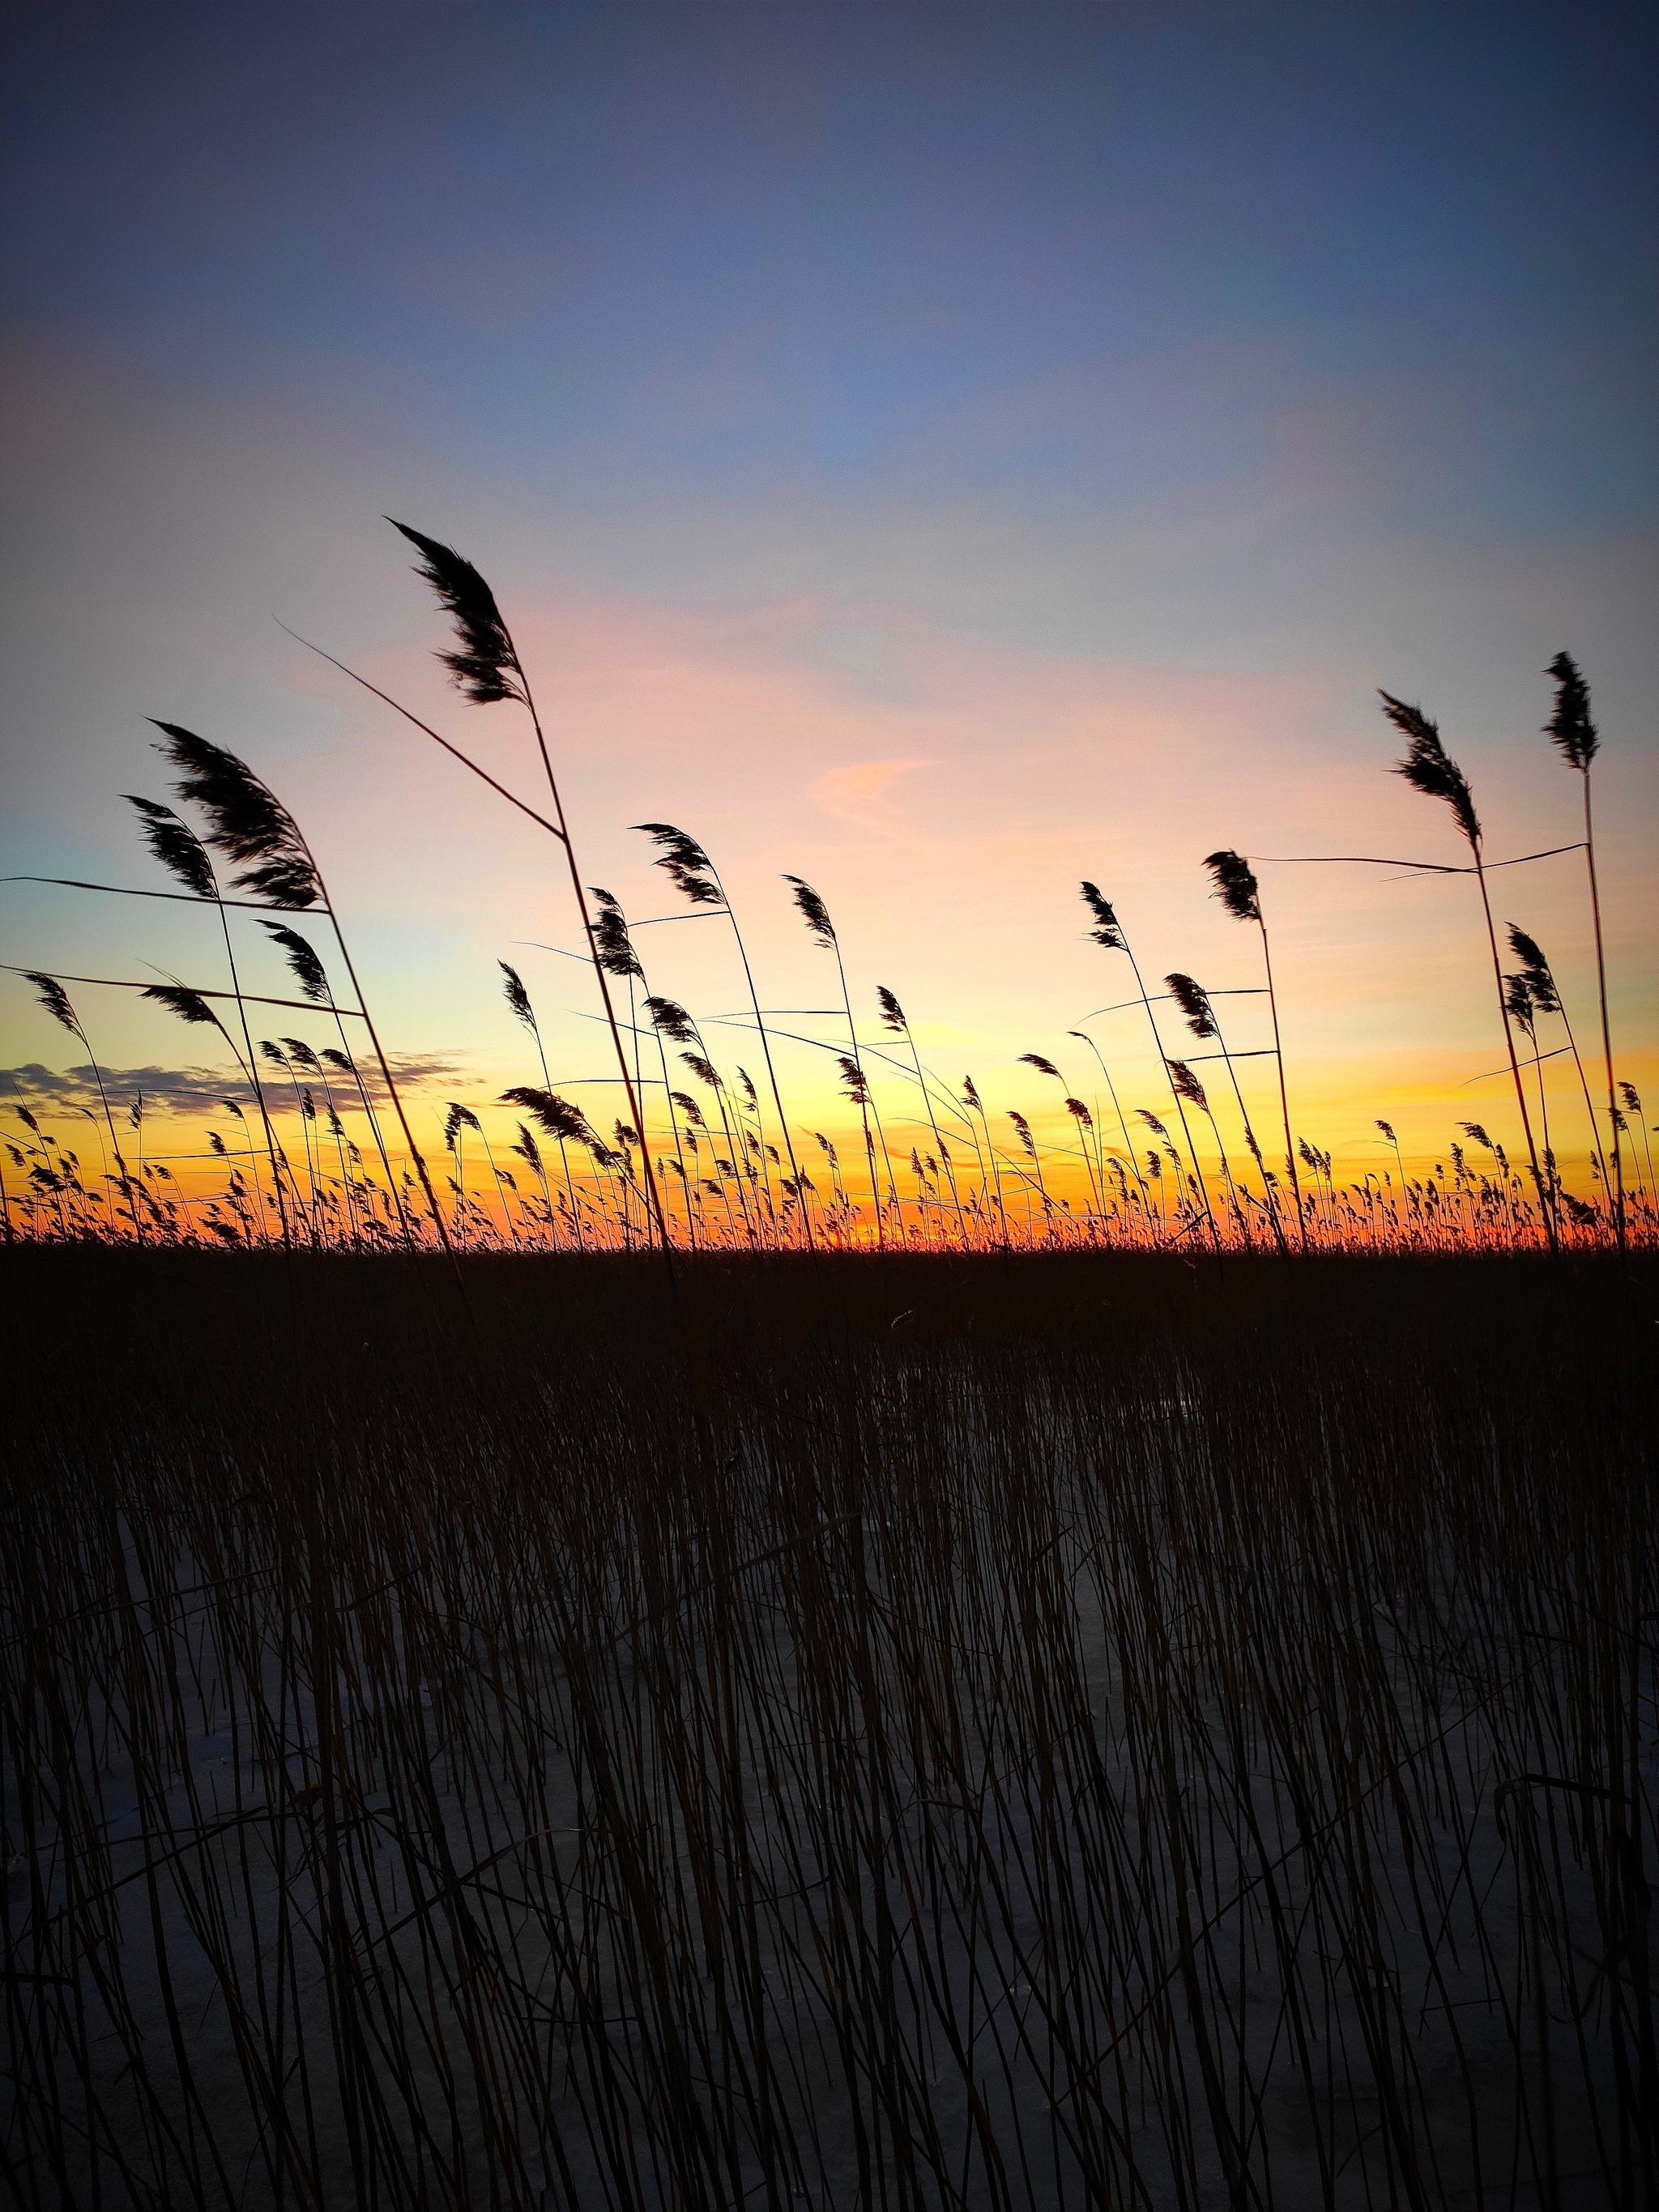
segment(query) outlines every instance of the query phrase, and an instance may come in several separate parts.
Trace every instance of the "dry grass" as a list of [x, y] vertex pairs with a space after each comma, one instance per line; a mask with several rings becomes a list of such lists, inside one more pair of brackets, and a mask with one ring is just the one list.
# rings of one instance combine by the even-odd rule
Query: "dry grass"
[[79, 1248], [8, 1252], [12, 1493], [4, 1565], [6, 2173], [23, 2205], [1076, 2206], [1644, 2204], [1659, 2181], [1652, 1990], [1654, 1261], [1212, 1259], [1098, 1255], [684, 1261], [678, 1304], [650, 1256], [462, 1257], [465, 1294], [437, 1262]]

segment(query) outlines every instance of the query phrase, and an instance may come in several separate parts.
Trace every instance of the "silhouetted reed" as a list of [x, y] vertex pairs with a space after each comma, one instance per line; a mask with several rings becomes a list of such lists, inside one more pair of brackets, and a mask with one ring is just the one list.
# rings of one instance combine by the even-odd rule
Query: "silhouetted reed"
[[[574, 2212], [805, 2204], [820, 2212], [1065, 2212], [1103, 2205], [1626, 2206], [1659, 2187], [1659, 2103], [1648, 1891], [1659, 1834], [1647, 1722], [1655, 1553], [1651, 1255], [1633, 1253], [1634, 1307], [1612, 1256], [1214, 1260], [1089, 1251], [688, 1261], [702, 1350], [686, 1371], [655, 1257], [459, 1258], [479, 1329], [460, 1330], [429, 1265], [89, 1249], [5, 1253], [14, 1371], [0, 1423], [14, 1492], [0, 1571], [6, 2178], [19, 2206], [552, 2205]], [[70, 1391], [66, 1341], [99, 1347]]]
[[[990, 1251], [1019, 1243], [1153, 1245], [1201, 1226], [1213, 1248], [1250, 1242], [1253, 1210], [1287, 1250], [1282, 1183], [1291, 1183], [1299, 1249], [1390, 1243], [1431, 1250], [1468, 1241], [1649, 1241], [1657, 1226], [1651, 1174], [1627, 1193], [1620, 1141], [1629, 1133], [1612, 1061], [1589, 800], [1597, 738], [1583, 677], [1565, 654], [1551, 665], [1559, 695], [1548, 732], [1583, 781], [1607, 1085], [1607, 1146], [1570, 1024], [1565, 1030], [1591, 1124], [1590, 1195], [1572, 1193], [1552, 1133], [1541, 1024], [1565, 1009], [1536, 941], [1510, 926], [1518, 973], [1502, 972], [1486, 879], [1488, 862], [1470, 787], [1422, 710], [1382, 694], [1385, 711], [1408, 742], [1396, 772], [1449, 807], [1469, 852], [1486, 916], [1509, 1066], [1533, 1179], [1527, 1189], [1494, 1139], [1490, 1166], [1409, 1173], [1393, 1122], [1381, 1121], [1396, 1171], [1339, 1184], [1329, 1150], [1294, 1128], [1258, 860], [1225, 848], [1203, 863], [1228, 913], [1260, 930], [1285, 1146], [1283, 1175], [1264, 1158], [1213, 991], [1173, 970], [1167, 988], [1194, 1034], [1218, 1046], [1261, 1188], [1233, 1170], [1206, 1092], [1166, 1054], [1158, 1014], [1115, 909], [1092, 882], [1081, 885], [1097, 945], [1126, 955], [1179, 1130], [1178, 1147], [1150, 1109], [1133, 1107], [1087, 1028], [1066, 1030], [1092, 1054], [1110, 1105], [1080, 1096], [1048, 1053], [1023, 1061], [1060, 1085], [1058, 1105], [1033, 1121], [1018, 1108], [990, 1114], [970, 1078], [959, 1095], [937, 1079], [894, 994], [878, 986], [879, 1021], [903, 1056], [859, 1031], [842, 942], [823, 895], [798, 874], [783, 878], [815, 944], [836, 957], [846, 1041], [793, 1040], [830, 1056], [863, 1142], [867, 1191], [848, 1188], [834, 1128], [810, 1131], [829, 1167], [830, 1197], [816, 1189], [796, 1153], [774, 1048], [777, 1041], [726, 887], [706, 848], [676, 824], [639, 824], [691, 912], [729, 921], [765, 1066], [769, 1109], [744, 1066], [725, 1073], [691, 1012], [648, 981], [627, 915], [613, 893], [580, 882], [552, 763], [523, 664], [494, 594], [477, 570], [450, 547], [398, 524], [454, 633], [438, 657], [471, 706], [514, 705], [526, 712], [552, 805], [542, 814], [441, 733], [327, 653], [322, 656], [423, 732], [562, 846], [626, 1101], [608, 1136], [562, 1101], [523, 977], [501, 963], [507, 1005], [534, 1044], [539, 1083], [510, 1087], [498, 1103], [558, 1100], [552, 1122], [535, 1121], [561, 1152], [557, 1190], [527, 1122], [499, 1131], [463, 1121], [446, 1131], [455, 1204], [440, 1203], [331, 901], [295, 818], [246, 762], [173, 724], [158, 724], [183, 804], [207, 827], [158, 802], [131, 796], [146, 845], [179, 889], [76, 888], [213, 907], [231, 986], [27, 973], [56, 1017], [85, 1045], [64, 982], [136, 991], [224, 1039], [263, 1129], [270, 1182], [210, 1133], [210, 1156], [230, 1177], [209, 1200], [184, 1193], [164, 1160], [128, 1172], [97, 1060], [90, 1068], [111, 1149], [104, 1191], [88, 1191], [78, 1161], [36, 1117], [15, 1147], [16, 1190], [0, 1160], [0, 1213], [8, 1239], [128, 1236], [146, 1242], [265, 1243], [297, 1225], [308, 1243], [379, 1250], [394, 1230], [409, 1252], [455, 1231], [471, 1246], [629, 1249], [644, 1234], [663, 1250], [906, 1247], [914, 1240]], [[292, 974], [298, 1000], [246, 990], [232, 921], [251, 909]], [[255, 1041], [252, 1008], [313, 1009], [333, 1024], [339, 1043], [317, 1049], [303, 1036]], [[919, 1088], [927, 1136], [909, 1148], [909, 1180], [900, 1195], [907, 1141], [883, 1124], [884, 1091], [892, 1073]], [[323, 958], [289, 919], [319, 908], [330, 921], [356, 1004], [337, 1000]], [[1217, 1141], [1218, 1176], [1200, 1160], [1189, 1112], [1200, 1098]], [[713, 1100], [709, 1118], [671, 1074], [667, 1043]], [[366, 1165], [341, 1109], [363, 1117], [379, 1170]], [[1134, 1113], [1159, 1132], [1160, 1149], [1143, 1157], [1130, 1133]], [[362, 1019], [374, 1066], [360, 1068], [345, 1024]], [[290, 1164], [276, 1124], [292, 1112], [301, 1133]], [[1519, 1030], [1536, 1081], [1529, 1101], [1514, 1038]], [[1022, 1224], [1004, 1183], [1033, 1196]], [[283, 1077], [269, 1093], [261, 1066]]]

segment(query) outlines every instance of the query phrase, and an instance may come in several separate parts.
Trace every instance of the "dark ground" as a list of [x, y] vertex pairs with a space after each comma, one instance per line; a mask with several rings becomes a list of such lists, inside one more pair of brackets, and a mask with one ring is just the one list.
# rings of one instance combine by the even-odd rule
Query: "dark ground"
[[21, 2204], [1085, 2205], [1645, 2205], [1659, 2186], [1651, 1871], [1659, 1857], [1653, 1668], [1659, 1262], [1595, 1259], [752, 1258], [682, 1263], [676, 1292], [648, 1257], [394, 1262], [38, 1249], [0, 1253], [6, 1317], [4, 2158]]

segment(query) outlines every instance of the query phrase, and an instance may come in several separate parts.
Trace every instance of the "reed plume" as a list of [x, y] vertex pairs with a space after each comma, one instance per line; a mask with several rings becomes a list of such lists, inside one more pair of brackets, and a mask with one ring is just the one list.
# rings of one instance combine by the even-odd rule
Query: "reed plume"
[[552, 1091], [527, 1086], [515, 1086], [501, 1094], [500, 1103], [517, 1106], [527, 1111], [546, 1135], [556, 1140], [574, 1140], [588, 1146], [598, 1140], [581, 1109]]
[[528, 705], [528, 697], [510, 635], [489, 585], [472, 564], [450, 547], [390, 518], [386, 518], [422, 555], [415, 572], [432, 587], [441, 605], [455, 622], [459, 648], [442, 651], [435, 656], [449, 670], [453, 682], [470, 702], [482, 705], [509, 702]]

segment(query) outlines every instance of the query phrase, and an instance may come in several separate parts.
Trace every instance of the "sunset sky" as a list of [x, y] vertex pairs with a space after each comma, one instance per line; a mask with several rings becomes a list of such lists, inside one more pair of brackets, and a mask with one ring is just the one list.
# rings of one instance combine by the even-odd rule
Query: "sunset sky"
[[[295, 811], [328, 876], [387, 1042], [424, 1066], [422, 1114], [541, 1078], [499, 994], [498, 959], [520, 966], [544, 1021], [556, 1081], [598, 1118], [614, 1110], [592, 977], [568, 957], [577, 928], [551, 842], [277, 627], [279, 620], [354, 665], [538, 804], [535, 753], [519, 709], [465, 706], [430, 656], [448, 638], [386, 514], [459, 546], [489, 577], [538, 689], [586, 878], [642, 919], [679, 910], [635, 822], [681, 823], [719, 862], [780, 1030], [836, 1040], [834, 970], [789, 906], [784, 871], [816, 884], [839, 926], [863, 1035], [878, 1041], [875, 985], [897, 992], [932, 1069], [1054, 1127], [1058, 1092], [1017, 1058], [1042, 1052], [1091, 1099], [1098, 1077], [1066, 1032], [1131, 995], [1127, 963], [1088, 942], [1080, 878], [1115, 901], [1148, 979], [1181, 967], [1217, 990], [1260, 982], [1257, 942], [1208, 897], [1207, 851], [1464, 859], [1449, 814], [1397, 780], [1376, 686], [1422, 702], [1472, 781], [1494, 860], [1577, 839], [1580, 787], [1542, 735], [1558, 650], [1583, 664], [1603, 741], [1595, 773], [1616, 1058], [1659, 1122], [1654, 266], [1656, 32], [1650, 10], [1595, 5], [405, 6], [36, 8], [11, 15], [6, 140], [9, 695], [0, 871], [161, 886], [119, 794], [167, 795], [146, 716], [179, 722], [245, 755]], [[1388, 1115], [1413, 1162], [1439, 1158], [1464, 1117], [1520, 1147], [1473, 883], [1263, 858], [1296, 1127], [1362, 1172]], [[223, 984], [215, 923], [180, 908], [10, 883], [0, 888], [0, 958], [63, 973]], [[1598, 1027], [1582, 854], [1498, 876], [1496, 908], [1545, 944], [1583, 1039]], [[163, 1098], [179, 1072], [228, 1060], [135, 994], [72, 988], [101, 1063]], [[724, 924], [699, 919], [640, 933], [652, 984], [708, 1018], [739, 1015], [743, 980]], [[84, 1055], [13, 975], [1, 980], [0, 1093], [41, 1103]], [[828, 1054], [785, 1042], [778, 1065], [794, 1126], [847, 1133]], [[1091, 1020], [1127, 1105], [1168, 1106], [1142, 1016]], [[1558, 1146], [1581, 1181], [1588, 1129], [1557, 1060]], [[883, 1077], [895, 1149], [917, 1136], [915, 1091]], [[1267, 1042], [1263, 1000], [1229, 1000], [1230, 1043]], [[729, 1062], [757, 1066], [752, 1036], [713, 1024]], [[196, 1106], [153, 1141], [194, 1148]], [[276, 991], [283, 971], [250, 944], [250, 973]]]

